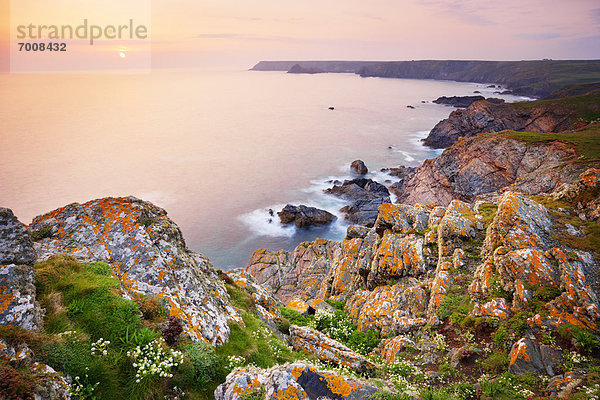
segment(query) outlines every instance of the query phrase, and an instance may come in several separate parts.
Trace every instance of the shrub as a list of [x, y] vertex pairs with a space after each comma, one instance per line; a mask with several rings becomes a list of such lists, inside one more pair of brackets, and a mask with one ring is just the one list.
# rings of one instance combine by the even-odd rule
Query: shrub
[[258, 390], [253, 390], [246, 392], [245, 392], [240, 396], [242, 400], [263, 400], [265, 397], [265, 390], [264, 386], [261, 385]]
[[437, 313], [439, 318], [442, 320], [449, 318], [453, 325], [459, 325], [468, 315], [472, 311], [473, 307], [470, 296], [466, 295], [448, 294], [442, 301]]
[[217, 356], [213, 347], [205, 343], [191, 343], [185, 346], [183, 349], [184, 358], [189, 360], [193, 366], [195, 371], [194, 378], [195, 382], [201, 387], [205, 386], [215, 378], [218, 361]]
[[0, 366], [0, 392], [2, 395], [2, 399], [7, 400], [34, 400], [34, 391], [36, 384], [33, 376], [26, 373], [20, 373], [10, 366]]
[[40, 227], [40, 228], [36, 230], [31, 232], [31, 237], [34, 241], [38, 241], [43, 239], [52, 237], [52, 228], [49, 224], [45, 224]]
[[482, 360], [481, 365], [484, 372], [489, 373], [497, 373], [501, 372], [506, 371], [509, 363], [508, 355], [504, 352], [496, 352], [491, 354], [488, 358]]
[[171, 346], [175, 344], [183, 331], [183, 326], [180, 319], [174, 316], [169, 316], [167, 326], [162, 330], [162, 335], [166, 343]]
[[388, 391], [381, 390], [376, 392], [369, 397], [369, 400], [403, 400], [412, 399], [412, 397], [406, 394], [402, 393], [392, 393]]
[[567, 324], [559, 326], [559, 333], [562, 338], [566, 340], [571, 342], [584, 351], [591, 353], [600, 347], [600, 341], [596, 335], [579, 326], [571, 324]]
[[311, 315], [304, 315], [297, 311], [287, 307], [280, 307], [279, 309], [282, 316], [288, 320], [289, 320], [290, 324], [301, 326], [309, 326], [315, 319], [315, 317]]
[[138, 306], [142, 315], [145, 320], [154, 321], [161, 320], [165, 318], [167, 314], [167, 310], [166, 309], [159, 298], [155, 297], [150, 297], [139, 295], [134, 297], [134, 301]]
[[346, 344], [351, 348], [361, 354], [367, 355], [380, 344], [381, 338], [379, 332], [373, 330], [369, 330], [366, 332], [355, 330], [350, 336]]
[[289, 334], [290, 321], [287, 319], [283, 317], [275, 319], [275, 324], [280, 332], [284, 334]]

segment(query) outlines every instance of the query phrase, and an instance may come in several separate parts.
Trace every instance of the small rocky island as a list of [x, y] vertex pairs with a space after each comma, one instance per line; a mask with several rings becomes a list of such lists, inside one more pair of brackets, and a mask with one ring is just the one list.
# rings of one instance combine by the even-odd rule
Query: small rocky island
[[301, 228], [312, 226], [326, 225], [337, 219], [334, 215], [325, 210], [318, 209], [314, 207], [310, 207], [303, 205], [296, 206], [288, 204], [281, 211], [277, 213], [280, 219], [281, 223], [285, 225], [294, 223], [296, 227]]

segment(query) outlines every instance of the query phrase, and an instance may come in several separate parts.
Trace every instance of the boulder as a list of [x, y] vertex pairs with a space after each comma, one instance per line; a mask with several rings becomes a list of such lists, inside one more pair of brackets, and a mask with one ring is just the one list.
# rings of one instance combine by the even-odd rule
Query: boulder
[[375, 199], [360, 200], [353, 202], [351, 205], [340, 208], [340, 212], [346, 213], [344, 219], [354, 224], [370, 227], [374, 224], [377, 218], [379, 207], [389, 201], [389, 199], [379, 198], [373, 198]]
[[279, 319], [281, 318], [279, 307], [283, 305], [273, 294], [269, 288], [258, 284], [249, 273], [242, 269], [238, 268], [227, 272], [227, 274], [237, 286], [243, 288], [251, 295], [254, 300], [257, 312], [260, 318], [266, 323], [271, 326]]
[[354, 201], [359, 200], [366, 200], [376, 198], [389, 198], [389, 191], [385, 186], [371, 179], [363, 178], [357, 178], [350, 180], [346, 180], [340, 185], [335, 185], [331, 188], [325, 189], [325, 193], [331, 194], [346, 199]]
[[568, 398], [569, 395], [573, 393], [574, 389], [583, 382], [583, 380], [586, 376], [586, 371], [583, 369], [577, 369], [577, 370], [565, 372], [564, 374], [554, 376], [550, 380], [545, 390], [545, 395], [560, 398]]
[[229, 335], [228, 321], [242, 322], [241, 318], [231, 305], [228, 294], [207, 258], [188, 249], [178, 226], [168, 218], [166, 211], [149, 203], [133, 197], [120, 198], [104, 198], [81, 204], [75, 203], [35, 218], [30, 228], [33, 232], [47, 225], [56, 233], [35, 243], [39, 258], [43, 261], [56, 254], [68, 254], [83, 262], [104, 262], [111, 265], [113, 274], [121, 280], [124, 289], [131, 295], [139, 294], [149, 296], [156, 296], [165, 300], [169, 314], [181, 319], [185, 330], [193, 340], [204, 340], [213, 344], [226, 343]]
[[36, 291], [34, 283], [34, 276], [33, 265], [36, 260], [36, 254], [29, 234], [25, 226], [19, 222], [10, 209], [0, 207], [0, 325], [12, 325], [31, 330], [36, 330], [41, 326], [44, 314], [36, 299]]
[[295, 349], [315, 356], [322, 361], [335, 364], [344, 367], [350, 368], [360, 373], [367, 373], [372, 371], [376, 367], [363, 356], [355, 352], [346, 346], [330, 338], [326, 335], [309, 327], [300, 327], [293, 324], [290, 328], [290, 334], [289, 339], [290, 343]]
[[282, 224], [286, 225], [294, 222], [296, 227], [301, 228], [312, 226], [326, 225], [337, 219], [334, 215], [324, 210], [313, 207], [308, 207], [304, 205], [295, 206], [288, 204], [281, 211], [277, 213]]
[[518, 375], [530, 372], [537, 374], [544, 373], [550, 376], [554, 375], [553, 367], [559, 363], [562, 359], [560, 350], [547, 345], [541, 345], [534, 340], [522, 338], [513, 345], [510, 351], [509, 364], [509, 372]]
[[303, 363], [295, 363], [283, 366], [276, 366], [266, 370], [254, 368], [247, 368], [235, 370], [228, 375], [225, 382], [220, 385], [214, 392], [215, 400], [241, 400], [243, 396], [249, 393], [264, 391], [265, 400], [290, 400], [321, 399], [344, 400], [366, 400], [379, 389], [366, 385], [355, 379], [340, 376], [327, 372], [322, 372], [311, 366]]
[[350, 168], [352, 172], [359, 175], [363, 175], [367, 174], [368, 170], [368, 169], [365, 164], [362, 160], [356, 160], [351, 163], [351, 164]]

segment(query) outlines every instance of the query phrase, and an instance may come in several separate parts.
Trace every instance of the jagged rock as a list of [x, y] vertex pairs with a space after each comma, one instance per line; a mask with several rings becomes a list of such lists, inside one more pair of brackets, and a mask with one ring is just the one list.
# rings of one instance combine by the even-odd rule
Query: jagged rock
[[427, 268], [423, 254], [423, 239], [412, 235], [406, 236], [387, 233], [383, 235], [375, 252], [369, 275], [367, 281], [367, 286], [370, 288], [386, 283], [391, 279], [395, 279], [407, 276], [417, 277], [425, 273]]
[[578, 369], [574, 371], [569, 371], [564, 374], [554, 376], [550, 380], [545, 390], [545, 394], [548, 396], [555, 396], [559, 398], [568, 398], [567, 396], [571, 394], [573, 389], [583, 382], [583, 378], [587, 375], [585, 369]]
[[395, 233], [399, 233], [404, 234], [427, 228], [430, 216], [431, 209], [420, 204], [413, 206], [402, 204], [395, 204], [385, 203], [380, 207], [378, 216], [374, 226], [375, 229], [380, 236], [388, 229]]
[[352, 225], [347, 228], [347, 231], [345, 239], [346, 240], [348, 240], [358, 238], [362, 239], [363, 238], [368, 234], [370, 230], [368, 227], [359, 225]]
[[428, 297], [427, 292], [416, 279], [412, 279], [389, 286], [377, 286], [372, 291], [358, 290], [346, 303], [345, 310], [353, 319], [360, 331], [374, 330], [381, 331], [382, 337], [392, 332], [403, 333], [427, 324], [427, 322], [423, 317], [427, 310]]
[[326, 279], [334, 263], [338, 260], [341, 254], [342, 248], [340, 243], [322, 239], [317, 239], [313, 242], [307, 242], [300, 244], [292, 253], [281, 250], [276, 252], [259, 249], [253, 253], [246, 270], [260, 285], [267, 285], [272, 291], [275, 297], [284, 303], [288, 302], [294, 297], [299, 297], [305, 300], [324, 297], [318, 295], [322, 284]]
[[307, 303], [309, 307], [314, 308], [315, 312], [322, 311], [335, 311], [335, 308], [322, 299], [312, 299], [307, 302]]
[[325, 189], [325, 193], [327, 193], [350, 200], [356, 201], [359, 200], [366, 200], [376, 198], [389, 198], [389, 192], [385, 186], [376, 182], [371, 179], [363, 178], [357, 178], [350, 180], [346, 180], [340, 185], [335, 185], [331, 188]]
[[315, 356], [324, 362], [328, 362], [350, 368], [361, 373], [368, 373], [374, 369], [375, 365], [366, 360], [366, 358], [350, 349], [346, 346], [330, 338], [324, 334], [311, 328], [292, 325], [290, 328], [289, 342], [296, 349]]
[[36, 230], [48, 224], [56, 234], [35, 243], [40, 260], [45, 260], [54, 255], [63, 253], [71, 255], [84, 262], [102, 261], [110, 264], [114, 275], [120, 279], [127, 293], [161, 297], [165, 300], [169, 313], [181, 319], [188, 334], [195, 340], [205, 340], [213, 344], [225, 343], [228, 339], [229, 333], [228, 321], [242, 322], [241, 318], [229, 302], [229, 297], [222, 283], [218, 278], [208, 259], [187, 249], [180, 230], [167, 216], [166, 211], [147, 202], [132, 197], [122, 198], [105, 198], [82, 204], [75, 203], [35, 218], [29, 229]]
[[19, 265], [33, 265], [36, 261], [36, 254], [34, 250], [30, 236], [26, 228], [14, 215], [11, 209], [0, 207], [0, 265], [14, 264]]
[[469, 138], [485, 132], [499, 132], [505, 130], [514, 130], [528, 132], [559, 132], [572, 128], [571, 119], [572, 111], [559, 105], [536, 106], [529, 109], [519, 107], [509, 103], [501, 104], [488, 101], [475, 101], [465, 110], [454, 110], [447, 119], [441, 121], [433, 128], [428, 136], [424, 141], [426, 145], [435, 148], [445, 148], [456, 142], [459, 137]]
[[316, 310], [310, 306], [309, 307], [308, 303], [303, 300], [299, 298], [294, 298], [286, 304], [286, 307], [294, 310], [304, 315], [314, 315]]
[[373, 198], [375, 199], [358, 200], [352, 203], [351, 205], [342, 207], [339, 211], [346, 214], [344, 218], [351, 223], [368, 227], [372, 227], [377, 218], [379, 209], [382, 204], [389, 202], [389, 198]]
[[326, 225], [337, 219], [334, 215], [324, 210], [313, 207], [308, 207], [304, 205], [295, 206], [288, 204], [281, 211], [277, 213], [282, 224], [286, 225], [294, 222], [296, 227], [301, 228], [312, 226]]
[[391, 168], [382, 168], [380, 172], [384, 172], [392, 176], [394, 176], [401, 179], [402, 180], [414, 172], [415, 168], [416, 167], [412, 167], [400, 166], [399, 167]]
[[482, 305], [480, 304], [475, 304], [472, 313], [473, 317], [478, 317], [495, 318], [501, 321], [507, 320], [509, 318], [510, 312], [505, 298], [494, 298]]
[[449, 204], [452, 200], [473, 201], [483, 196], [493, 199], [505, 188], [510, 186], [512, 190], [531, 195], [551, 192], [561, 184], [575, 181], [584, 167], [575, 163], [565, 163], [565, 159], [574, 159], [578, 154], [567, 144], [558, 142], [530, 143], [513, 138], [509, 132], [497, 134], [483, 134], [479, 136], [458, 141], [448, 148], [438, 158], [426, 160], [403, 185], [399, 193], [396, 193], [398, 203], [412, 204], [421, 203], [434, 203], [444, 206]]
[[554, 375], [553, 367], [561, 360], [561, 352], [547, 345], [541, 345], [535, 341], [530, 339], [522, 338], [513, 345], [510, 352], [509, 372], [514, 374], [519, 375], [529, 372], [536, 373], [545, 373], [550, 376]]
[[380, 344], [378, 349], [383, 359], [387, 363], [393, 363], [399, 361], [401, 356], [407, 348], [416, 348], [417, 346], [415, 342], [409, 338], [403, 335], [399, 335], [389, 339], [383, 339]]
[[362, 160], [356, 160], [352, 162], [350, 167], [351, 171], [359, 175], [363, 175], [367, 174], [368, 170], [368, 169], [365, 164]]
[[[452, 96], [450, 97], [442, 96], [433, 101], [433, 103], [440, 104], [449, 105], [460, 108], [467, 108], [476, 101], [485, 100], [491, 103], [498, 104], [504, 103], [506, 101], [504, 99], [494, 98], [486, 98], [483, 96], [480, 95], [476, 96]], [[478, 90], [473, 93], [480, 93]]]
[[307, 399], [314, 400], [321, 399], [344, 400], [366, 400], [379, 389], [363, 384], [357, 380], [338, 376], [328, 372], [322, 372], [311, 366], [301, 363], [296, 363], [283, 366], [277, 366], [264, 370], [254, 368], [238, 369], [228, 375], [225, 382], [214, 391], [215, 400], [241, 400], [243, 395], [252, 392], [259, 392], [260, 388], [264, 388], [266, 400], [302, 400]]
[[447, 208], [445, 213], [438, 226], [438, 249], [440, 258], [453, 256], [455, 250], [462, 247], [465, 241], [475, 236], [474, 222], [466, 216], [472, 212], [471, 205], [454, 199]]
[[[595, 276], [598, 267], [596, 262], [590, 254], [579, 250], [562, 249], [556, 246], [556, 241], [552, 236], [553, 224], [545, 207], [526, 197], [508, 191], [502, 196], [494, 219], [488, 228], [482, 251], [484, 259], [475, 272], [475, 278], [470, 287], [475, 298], [481, 299], [488, 293], [491, 278], [496, 276], [503, 289], [512, 294], [512, 309], [516, 311], [521, 309], [529, 310], [529, 304], [536, 290], [543, 289], [558, 291], [558, 295], [551, 299], [545, 304], [548, 314], [543, 317], [538, 314], [528, 319], [529, 326], [540, 325], [556, 328], [562, 324], [571, 323], [598, 331], [600, 318], [599, 297], [593, 289]], [[476, 305], [475, 310], [485, 312], [482, 308]]]
[[431, 285], [430, 298], [428, 306], [427, 314], [429, 317], [429, 322], [433, 324], [438, 323], [437, 312], [442, 302], [446, 296], [454, 280], [449, 271], [453, 267], [451, 262], [443, 262], [438, 265], [435, 273], [435, 277]]
[[281, 316], [278, 306], [279, 307], [283, 305], [278, 299], [273, 296], [271, 290], [261, 285], [257, 284], [251, 275], [241, 268], [240, 268], [226, 272], [227, 274], [234, 282], [239, 287], [244, 288], [247, 292], [251, 294], [255, 302], [257, 313], [262, 320], [268, 324], [274, 324]]
[[[561, 200], [580, 203], [582, 208], [587, 208], [586, 212], [582, 214], [586, 219], [596, 220], [600, 219], [600, 169], [596, 168], [592, 168], [583, 172], [576, 181], [571, 184], [567, 183], [560, 185], [552, 194], [552, 198], [556, 200]], [[572, 236], [578, 236], [578, 232], [573, 228]]]
[[36, 290], [34, 284], [34, 272], [32, 266], [36, 260], [36, 256], [30, 236], [25, 226], [19, 222], [10, 209], [0, 207], [0, 325], [12, 325], [19, 326], [25, 329], [36, 330], [42, 325], [43, 311], [36, 300]]

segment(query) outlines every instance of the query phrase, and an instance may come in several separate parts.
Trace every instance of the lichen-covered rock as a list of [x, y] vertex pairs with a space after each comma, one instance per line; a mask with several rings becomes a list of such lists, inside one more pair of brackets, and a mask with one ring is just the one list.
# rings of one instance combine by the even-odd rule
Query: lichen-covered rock
[[33, 267], [26, 265], [18, 265], [11, 264], [7, 265], [0, 265], [0, 325], [10, 325], [19, 326], [25, 329], [36, 330], [41, 326], [44, 313], [36, 299], [36, 292], [34, 284], [34, 276]]
[[587, 371], [583, 369], [578, 369], [573, 371], [569, 371], [563, 374], [552, 377], [549, 382], [544, 393], [548, 396], [551, 396], [559, 398], [567, 398], [578, 385], [582, 383]]
[[228, 320], [241, 322], [241, 318], [231, 305], [226, 290], [214, 271], [208, 259], [187, 249], [180, 230], [163, 209], [133, 197], [121, 198], [105, 198], [82, 204], [75, 203], [35, 218], [29, 229], [36, 230], [49, 225], [55, 234], [36, 243], [36, 249], [41, 260], [45, 260], [54, 255], [63, 253], [71, 255], [84, 262], [102, 261], [110, 264], [114, 275], [119, 278], [128, 293], [159, 297], [165, 299], [169, 313], [182, 319], [186, 331], [196, 340], [205, 340], [213, 344], [227, 342], [229, 333]]
[[259, 249], [253, 253], [246, 270], [255, 279], [258, 284], [268, 286], [277, 298], [284, 303], [289, 302], [294, 296], [307, 300], [313, 298], [317, 298], [322, 284], [326, 279], [333, 264], [339, 257], [341, 253], [341, 244], [336, 242], [317, 238], [314, 242], [307, 242], [300, 244], [292, 253], [281, 250], [276, 252]]
[[5, 265], [9, 264], [24, 265], [33, 265], [36, 261], [36, 256], [30, 236], [26, 228], [14, 215], [11, 209], [0, 207], [0, 264]]
[[494, 318], [503, 321], [509, 318], [510, 312], [505, 298], [494, 298], [484, 304], [475, 304], [472, 313], [473, 317], [477, 317]]
[[304, 315], [313, 314], [315, 313], [315, 309], [309, 306], [308, 303], [303, 300], [299, 298], [294, 298], [286, 304], [286, 307], [296, 311]]
[[255, 302], [257, 313], [262, 320], [267, 323], [275, 323], [281, 316], [278, 308], [283, 305], [278, 299], [274, 297], [270, 289], [256, 283], [252, 276], [243, 269], [239, 268], [227, 272], [227, 274], [237, 286], [247, 291], [253, 298]]
[[370, 229], [369, 227], [358, 225], [352, 225], [347, 228], [347, 230], [345, 239], [348, 240], [358, 238], [362, 239], [363, 238], [369, 233]]
[[442, 302], [448, 293], [451, 285], [454, 281], [454, 279], [450, 273], [451, 268], [453, 267], [451, 262], [442, 262], [436, 269], [435, 277], [431, 285], [430, 298], [427, 313], [430, 323], [438, 323], [437, 312]]
[[30, 236], [25, 226], [19, 222], [10, 209], [0, 207], [0, 325], [12, 325], [19, 326], [25, 329], [36, 330], [42, 325], [43, 312], [36, 300], [36, 292], [34, 284], [34, 274], [32, 266], [36, 260], [36, 256]]
[[325, 362], [333, 363], [341, 366], [350, 368], [358, 372], [365, 373], [372, 371], [375, 367], [373, 364], [366, 360], [366, 358], [347, 347], [324, 334], [308, 327], [301, 327], [293, 325], [289, 329], [290, 333], [289, 340], [291, 345], [296, 349], [315, 356]]
[[454, 199], [447, 208], [445, 213], [438, 226], [438, 249], [440, 260], [444, 257], [451, 257], [457, 248], [463, 247], [464, 241], [475, 236], [475, 231], [472, 220], [468, 218], [465, 214], [472, 212], [471, 205]]
[[528, 320], [529, 326], [540, 325], [555, 328], [567, 323], [578, 325], [596, 332], [600, 332], [600, 298], [593, 288], [596, 284], [593, 278], [597, 273], [598, 265], [589, 253], [577, 250], [565, 251], [559, 248], [552, 248], [551, 253], [557, 261], [560, 275], [560, 288], [562, 292], [559, 296], [549, 302], [545, 306], [548, 312], [546, 316], [542, 317], [538, 314]]
[[214, 391], [215, 400], [240, 400], [245, 393], [258, 392], [263, 388], [265, 395], [265, 400], [302, 400], [306, 399], [313, 400], [321, 399], [344, 400], [365, 400], [378, 390], [357, 380], [338, 376], [328, 372], [322, 372], [311, 366], [301, 363], [296, 363], [283, 366], [276, 366], [266, 370], [252, 368], [238, 369], [228, 375], [225, 382]]
[[428, 298], [427, 292], [420, 282], [415, 279], [411, 278], [391, 286], [378, 286], [373, 291], [359, 290], [346, 302], [345, 310], [353, 319], [360, 331], [374, 330], [380, 331], [383, 337], [392, 332], [403, 333], [424, 325], [428, 322], [423, 318], [427, 310]]
[[383, 339], [380, 344], [378, 348], [379, 352], [386, 363], [393, 363], [398, 361], [403, 358], [401, 356], [407, 348], [416, 348], [415, 342], [409, 338], [403, 335], [399, 335], [389, 339]]
[[0, 364], [10, 364], [17, 365], [28, 364], [32, 362], [33, 358], [33, 353], [31, 349], [25, 345], [22, 345], [16, 348], [10, 345], [6, 342], [0, 338]]
[[414, 206], [403, 204], [396, 204], [384, 203], [379, 208], [379, 212], [374, 227], [378, 234], [382, 235], [388, 229], [395, 233], [407, 234], [409, 231], [422, 230], [428, 226], [430, 211], [428, 207], [418, 204]]
[[423, 254], [423, 239], [414, 235], [406, 236], [393, 234], [388, 232], [380, 240], [379, 245], [374, 253], [374, 257], [368, 278], [367, 285], [370, 288], [386, 283], [391, 279], [397, 279], [405, 276], [418, 277], [424, 274], [427, 269]]
[[529, 372], [536, 373], [545, 373], [550, 376], [554, 375], [553, 367], [561, 360], [561, 351], [547, 345], [541, 345], [534, 340], [522, 338], [513, 345], [510, 351], [509, 362], [509, 372], [514, 374], [519, 375]]

